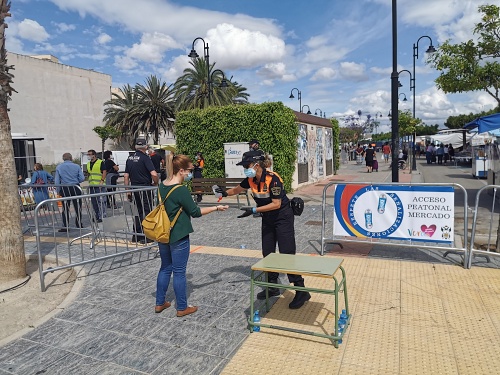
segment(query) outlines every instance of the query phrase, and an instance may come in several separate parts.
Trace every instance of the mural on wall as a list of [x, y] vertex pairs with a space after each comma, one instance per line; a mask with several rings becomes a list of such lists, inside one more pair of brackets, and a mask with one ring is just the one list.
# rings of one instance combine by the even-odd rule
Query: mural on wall
[[323, 128], [318, 127], [316, 130], [317, 137], [316, 138], [316, 162], [318, 170], [318, 177], [320, 177], [324, 175], [324, 171], [323, 154], [324, 153], [323, 146]]
[[333, 147], [332, 130], [330, 129], [325, 129], [325, 148], [326, 160], [332, 160], [333, 158]]
[[310, 178], [314, 180], [318, 178], [318, 173], [316, 159], [316, 149], [317, 145], [316, 136], [316, 131], [314, 126], [310, 126], [307, 132], [308, 134], [309, 156], [308, 160], [309, 164], [309, 172]]
[[299, 134], [297, 142], [298, 143], [297, 147], [298, 153], [298, 164], [307, 164], [308, 162], [308, 150], [307, 129], [307, 125], [299, 124], [298, 126], [299, 130]]

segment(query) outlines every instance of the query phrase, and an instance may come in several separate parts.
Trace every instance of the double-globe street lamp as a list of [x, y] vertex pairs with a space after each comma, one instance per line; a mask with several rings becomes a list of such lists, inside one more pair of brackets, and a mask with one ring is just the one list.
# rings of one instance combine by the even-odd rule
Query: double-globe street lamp
[[[425, 53], [432, 53], [437, 52], [433, 44], [431, 37], [425, 35], [418, 38], [417, 42], [413, 44], [413, 78], [412, 76], [413, 82], [413, 110], [412, 114], [414, 119], [416, 118], [415, 107], [416, 93], [415, 95], [416, 77], [416, 71], [415, 73], [416, 65], [416, 59], [418, 59], [418, 55], [419, 53], [418, 48], [418, 44], [421, 39], [425, 38], [429, 39], [430, 44]], [[413, 135], [413, 151], [412, 170], [416, 170], [416, 157], [415, 159], [416, 151], [416, 132]]]
[[301, 95], [301, 91], [299, 89], [295, 88], [293, 88], [290, 93], [289, 99], [293, 99], [296, 97], [293, 95], [293, 91], [296, 90], [297, 90], [298, 95], [299, 105], [300, 112], [302, 112]]
[[206, 63], [207, 75], [207, 90], [208, 104], [211, 105], [212, 85], [215, 72], [222, 74], [221, 83], [220, 81], [219, 87], [224, 88], [228, 87], [228, 83], [223, 71], [219, 69], [217, 69], [210, 73], [209, 52], [209, 45], [205, 42], [203, 38], [198, 37], [193, 40], [192, 44], [192, 48], [188, 56], [193, 59], [199, 57], [199, 56], [195, 49], [195, 43], [199, 40], [203, 41], [204, 51], [204, 59]]

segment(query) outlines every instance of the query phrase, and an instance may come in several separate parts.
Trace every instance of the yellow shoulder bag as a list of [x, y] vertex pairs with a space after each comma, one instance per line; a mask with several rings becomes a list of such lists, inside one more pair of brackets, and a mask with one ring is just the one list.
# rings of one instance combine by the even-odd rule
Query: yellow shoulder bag
[[170, 220], [166, 211], [164, 203], [172, 192], [182, 185], [177, 185], [170, 190], [162, 202], [161, 199], [160, 189], [158, 189], [158, 195], [160, 203], [146, 216], [142, 222], [143, 231], [146, 237], [157, 242], [165, 243], [169, 243], [170, 237], [170, 233], [182, 211], [182, 207], [180, 207], [172, 222]]

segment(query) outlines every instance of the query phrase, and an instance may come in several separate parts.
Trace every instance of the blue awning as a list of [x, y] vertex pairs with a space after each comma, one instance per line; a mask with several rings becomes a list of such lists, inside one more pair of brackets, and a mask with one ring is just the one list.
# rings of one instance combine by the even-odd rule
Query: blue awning
[[478, 133], [490, 132], [500, 128], [500, 113], [496, 113], [491, 115], [480, 117], [469, 123], [464, 126], [464, 128], [469, 130], [473, 129], [477, 127], [478, 129]]

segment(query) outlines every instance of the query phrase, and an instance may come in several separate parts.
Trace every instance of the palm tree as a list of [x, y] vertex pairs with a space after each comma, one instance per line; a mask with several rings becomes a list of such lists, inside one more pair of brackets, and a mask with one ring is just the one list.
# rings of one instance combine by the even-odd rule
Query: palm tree
[[172, 85], [168, 85], [164, 82], [160, 81], [156, 76], [152, 75], [146, 79], [146, 85], [137, 84], [136, 89], [138, 99], [133, 108], [131, 116], [138, 125], [138, 130], [143, 133], [154, 133], [154, 139], [155, 143], [159, 143], [159, 133], [161, 129], [164, 132], [173, 132], [173, 120], [175, 117], [175, 105], [173, 93], [171, 90]]
[[0, 182], [3, 198], [0, 207], [0, 267], [1, 271], [0, 276], [1, 281], [14, 280], [26, 276], [26, 263], [19, 205], [19, 200], [17, 184], [17, 175], [15, 165], [10, 122], [8, 114], [7, 104], [14, 89], [10, 86], [13, 76], [9, 71], [14, 68], [7, 65], [5, 45], [5, 18], [10, 16], [10, 3], [6, 0], [1, 0], [0, 5], [0, 116], [0, 155], [1, 165]]
[[[175, 96], [177, 104], [177, 111], [201, 108], [205, 108], [211, 105], [221, 106], [232, 104], [243, 104], [248, 102], [247, 99], [249, 95], [245, 92], [246, 88], [236, 83], [226, 81], [228, 87], [219, 87], [224, 77], [218, 69], [214, 69], [215, 63], [210, 65], [208, 73], [207, 68], [206, 59], [197, 57], [190, 62], [191, 68], [186, 68], [183, 75], [178, 78], [174, 85]], [[209, 75], [211, 78], [210, 86], [208, 80]], [[210, 89], [210, 103], [209, 100], [209, 91]]]
[[112, 99], [104, 103], [105, 107], [104, 113], [105, 113], [103, 120], [106, 126], [110, 126], [115, 127], [131, 146], [133, 149], [134, 141], [139, 132], [138, 127], [131, 115], [138, 100], [136, 89], [128, 84], [120, 88], [118, 93], [112, 93]]

